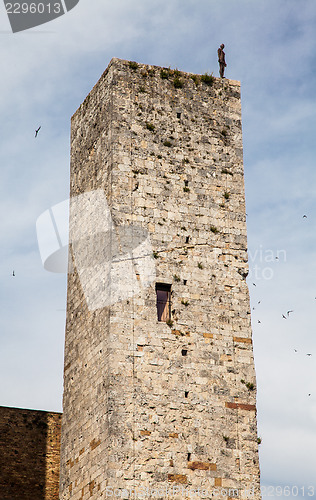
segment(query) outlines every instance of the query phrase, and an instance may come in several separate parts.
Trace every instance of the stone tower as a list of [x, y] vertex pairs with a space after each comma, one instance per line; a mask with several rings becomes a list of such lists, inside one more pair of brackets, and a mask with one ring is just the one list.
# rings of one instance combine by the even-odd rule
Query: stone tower
[[249, 294], [246, 279], [248, 269], [243, 167], [240, 84], [236, 81], [197, 75], [112, 58], [107, 69], [72, 118], [71, 157], [70, 255], [65, 353], [60, 493], [60, 499], [137, 498], [187, 498], [189, 490], [195, 490], [197, 498], [225, 497], [260, 498], [256, 411], [256, 385], [252, 345]]

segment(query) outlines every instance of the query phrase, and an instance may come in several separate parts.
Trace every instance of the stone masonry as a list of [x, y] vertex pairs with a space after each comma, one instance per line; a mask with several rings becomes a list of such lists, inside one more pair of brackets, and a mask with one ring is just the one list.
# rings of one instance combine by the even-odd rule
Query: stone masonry
[[[249, 295], [246, 279], [248, 269], [243, 167], [240, 82], [198, 75], [113, 58], [107, 69], [72, 118], [71, 139], [71, 199], [103, 192], [112, 220], [103, 225], [108, 213], [97, 208], [95, 217], [85, 218], [84, 209], [70, 210], [70, 256], [65, 352], [60, 498], [64, 500], [112, 498], [164, 498], [183, 499], [190, 488], [200, 492], [195, 498], [210, 498], [219, 491], [222, 498], [260, 498], [256, 411], [256, 386], [251, 331]], [[156, 282], [171, 286], [171, 318], [167, 321], [157, 321]], [[133, 249], [141, 247], [146, 239], [148, 254], [137, 256]], [[152, 266], [156, 276], [146, 281], [143, 275]], [[93, 220], [95, 234], [86, 233]]]
[[61, 417], [60, 413], [5, 407], [0, 406], [0, 500], [58, 500], [59, 471], [60, 457], [60, 439]]

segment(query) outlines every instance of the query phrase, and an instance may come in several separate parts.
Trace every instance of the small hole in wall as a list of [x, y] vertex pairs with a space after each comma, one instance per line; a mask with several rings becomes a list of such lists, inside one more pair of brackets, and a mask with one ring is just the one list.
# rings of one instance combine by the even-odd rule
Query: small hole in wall
[[187, 186], [188, 186], [189, 181], [187, 180], [184, 181], [186, 187]]
[[189, 391], [185, 391], [185, 398], [188, 398]]
[[186, 285], [187, 285], [187, 280], [183, 280], [183, 284]]
[[177, 118], [180, 119], [181, 117], [181, 112], [177, 112]]
[[189, 462], [191, 459], [191, 453], [188, 453], [187, 456], [187, 461]]
[[187, 356], [187, 351], [188, 353], [187, 349], [182, 349], [181, 352], [182, 356]]
[[186, 239], [186, 243], [189, 243], [189, 238], [191, 237], [187, 236]]

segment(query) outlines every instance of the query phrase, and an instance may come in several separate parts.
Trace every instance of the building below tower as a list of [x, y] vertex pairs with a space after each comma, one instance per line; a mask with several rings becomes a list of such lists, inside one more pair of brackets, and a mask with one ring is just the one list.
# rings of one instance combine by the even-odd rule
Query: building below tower
[[59, 480], [61, 413], [6, 407], [0, 406], [0, 500], [58, 500], [59, 496], [58, 492]]

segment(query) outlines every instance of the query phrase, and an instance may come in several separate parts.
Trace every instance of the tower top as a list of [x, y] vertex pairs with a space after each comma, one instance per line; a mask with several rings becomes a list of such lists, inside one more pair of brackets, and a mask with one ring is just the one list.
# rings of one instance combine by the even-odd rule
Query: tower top
[[[147, 70], [158, 71], [160, 70], [168, 72], [172, 75], [172, 73], [180, 73], [183, 78], [189, 78], [200, 77], [205, 76], [208, 72], [201, 74], [197, 74], [189, 72], [185, 72], [177, 69], [173, 69], [156, 65], [152, 65], [141, 63], [134, 61], [126, 60], [114, 57], [110, 61], [110, 62], [105, 72], [107, 72], [112, 65], [123, 67], [122, 66], [126, 65], [135, 70], [138, 69], [145, 71]], [[222, 81], [222, 83], [230, 83], [228, 84], [240, 87], [240, 81], [226, 78], [224, 80], [218, 77], [214, 77], [212, 73], [210, 75], [217, 81]]]
[[212, 73], [197, 74], [167, 67], [146, 64], [114, 57], [110, 61], [107, 67], [86, 98], [89, 101], [89, 97], [98, 86], [111, 71], [116, 72], [134, 72], [140, 74], [144, 79], [144, 84], [147, 78], [159, 77], [163, 80], [169, 81], [173, 88], [178, 89], [185, 88], [187, 83], [194, 82], [196, 89], [209, 87], [210, 88], [217, 89], [219, 93], [223, 88], [227, 90], [230, 89], [233, 93], [238, 92], [238, 95], [234, 96], [240, 98], [240, 81], [224, 78], [215, 77]]

